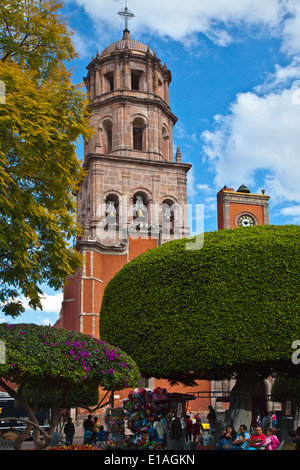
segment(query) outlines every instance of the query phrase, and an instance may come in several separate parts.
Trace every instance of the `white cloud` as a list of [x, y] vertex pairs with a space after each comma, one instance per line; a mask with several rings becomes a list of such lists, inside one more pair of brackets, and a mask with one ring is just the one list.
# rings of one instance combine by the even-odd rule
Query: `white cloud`
[[[58, 314], [59, 313], [61, 308], [61, 304], [63, 300], [63, 295], [62, 293], [58, 293], [52, 295], [44, 294], [41, 300], [42, 306], [43, 307], [42, 312], [45, 313], [54, 313]], [[30, 310], [29, 301], [25, 298], [23, 297], [19, 300], [21, 300], [25, 309], [26, 310]]]
[[[136, 34], [147, 32], [153, 36], [168, 37], [185, 43], [189, 45], [195, 41], [195, 34], [202, 32], [209, 37], [212, 41], [221, 46], [226, 46], [235, 39], [236, 28], [240, 28], [238, 34], [242, 32], [247, 35], [253, 26], [256, 31], [258, 26], [260, 30], [277, 37], [281, 37], [283, 42], [282, 46], [284, 51], [290, 55], [300, 50], [300, 6], [293, 0], [209, 0], [189, 0], [185, 2], [170, 0], [151, 0], [151, 2], [142, 2], [138, 0], [130, 0], [128, 6], [133, 12], [136, 18], [131, 21], [129, 28]], [[117, 15], [118, 11], [124, 8], [124, 1], [90, 0], [69, 0], [68, 4], [73, 3], [83, 8], [86, 14], [92, 19], [100, 37], [107, 33], [108, 28], [119, 32], [124, 24], [122, 19]]]
[[[273, 203], [286, 202], [290, 207], [283, 212], [288, 216], [294, 213], [292, 207], [300, 205], [300, 193], [298, 188], [300, 177], [300, 160], [299, 156], [300, 140], [300, 88], [293, 88], [292, 83], [300, 79], [300, 0], [209, 0], [189, 0], [182, 2], [171, 0], [143, 2], [139, 0], [129, 0], [128, 6], [136, 16], [129, 25], [133, 37], [137, 39], [144, 33], [154, 37], [169, 38], [180, 41], [188, 47], [197, 42], [197, 34], [203, 33], [216, 44], [223, 47], [242, 38], [248, 40], [257, 35], [280, 39], [282, 51], [290, 61], [290, 65], [276, 65], [273, 74], [269, 74], [263, 84], [250, 92], [239, 94], [229, 108], [227, 114], [215, 116], [215, 130], [203, 132], [204, 146], [204, 154], [216, 176], [212, 186], [221, 188], [225, 185], [236, 187], [244, 183], [255, 189], [257, 172], [261, 170], [265, 172], [265, 188], [272, 196]], [[93, 22], [99, 38], [117, 37], [123, 28], [123, 23], [117, 12], [125, 7], [123, 0], [73, 0], [73, 3], [82, 7]], [[209, 188], [197, 187], [194, 174], [191, 170], [188, 175], [189, 196], [194, 199], [200, 191], [204, 192]], [[174, 135], [178, 140], [186, 137], [186, 129], [181, 125], [175, 129]]]
[[197, 194], [196, 185], [196, 181], [194, 172], [194, 168], [192, 167], [187, 174], [187, 194], [189, 198], [193, 199]]
[[81, 34], [77, 31], [75, 30], [74, 32], [73, 30], [72, 41], [76, 51], [81, 59], [85, 58], [90, 56], [90, 48], [94, 49], [98, 46], [96, 46], [96, 41], [92, 40], [88, 37], [86, 37]]
[[62, 293], [58, 293], [54, 295], [50, 295], [44, 294], [43, 297], [42, 302], [43, 312], [50, 313], [59, 313], [61, 308], [61, 304], [63, 300], [63, 295]]
[[280, 212], [281, 214], [282, 215], [291, 219], [296, 223], [300, 223], [300, 205], [296, 206], [294, 205], [292, 206], [283, 208]]
[[300, 4], [298, 0], [285, 0], [284, 4], [287, 17], [283, 23], [283, 32], [282, 30], [283, 42], [282, 49], [287, 55], [291, 56], [300, 52]]
[[208, 184], [204, 183], [203, 184], [199, 183], [201, 184], [197, 184], [197, 189], [199, 189], [201, 191], [207, 192], [211, 192], [215, 190]]
[[300, 55], [298, 56], [294, 56], [291, 61], [288, 65], [283, 67], [278, 64], [275, 64], [275, 71], [268, 74], [264, 83], [256, 87], [254, 91], [260, 94], [266, 94], [273, 91], [279, 91], [291, 86], [295, 83], [295, 89], [296, 87], [296, 82], [300, 77]]
[[229, 115], [223, 116], [217, 116], [215, 120], [216, 128], [214, 132], [203, 132], [205, 157], [215, 171], [215, 182], [220, 188], [225, 184], [236, 187], [243, 183], [250, 186], [255, 184], [255, 175], [258, 170], [266, 171], [265, 183], [266, 189], [272, 196], [273, 202], [293, 202], [300, 204], [299, 182], [300, 178], [300, 157], [299, 153], [300, 143], [300, 104], [295, 104], [293, 88], [288, 88], [261, 96], [252, 92], [239, 94], [236, 100], [231, 106]]

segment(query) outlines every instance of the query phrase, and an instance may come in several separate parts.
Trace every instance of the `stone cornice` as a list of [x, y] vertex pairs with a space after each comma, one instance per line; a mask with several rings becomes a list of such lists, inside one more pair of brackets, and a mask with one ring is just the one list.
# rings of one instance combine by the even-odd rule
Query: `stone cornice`
[[151, 166], [155, 168], [162, 166], [165, 168], [167, 167], [171, 169], [183, 169], [187, 173], [192, 166], [192, 164], [186, 163], [171, 162], [163, 160], [152, 160], [140, 158], [123, 156], [115, 155], [111, 154], [109, 155], [105, 154], [91, 153], [93, 154], [88, 154], [85, 160], [83, 165], [86, 170], [92, 162], [99, 161], [109, 162], [113, 161], [123, 163], [136, 165], [136, 164], [147, 167]]
[[[107, 107], [108, 104], [113, 105], [117, 104], [123, 106], [128, 102], [132, 104], [140, 103], [143, 107], [147, 107], [151, 106], [155, 108], [159, 108], [173, 123], [175, 125], [178, 119], [171, 111], [167, 103], [161, 98], [159, 96], [152, 93], [143, 91], [139, 92], [126, 89], [116, 89], [101, 95], [101, 99], [94, 98], [93, 102], [88, 105], [89, 110], [92, 111], [101, 109], [101, 107]], [[137, 96], [138, 93], [141, 96]]]
[[270, 196], [263, 194], [247, 193], [243, 193], [228, 191], [224, 190], [224, 191], [218, 193], [218, 200], [219, 202], [224, 201], [229, 201], [232, 203], [234, 203], [257, 204], [258, 202], [267, 204], [270, 198]]

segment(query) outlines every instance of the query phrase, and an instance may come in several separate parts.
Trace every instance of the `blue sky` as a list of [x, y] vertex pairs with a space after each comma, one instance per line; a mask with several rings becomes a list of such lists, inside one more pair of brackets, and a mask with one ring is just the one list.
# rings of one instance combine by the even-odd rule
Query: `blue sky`
[[[270, 224], [299, 224], [300, 217], [300, 1], [294, 0], [188, 0], [184, 2], [175, 0], [128, 0], [128, 7], [136, 15], [129, 23], [131, 37], [148, 45], [171, 71], [173, 79], [170, 88], [170, 107], [179, 120], [174, 129], [174, 152], [179, 145], [184, 161], [193, 165], [188, 178], [188, 203], [193, 204], [204, 204], [204, 231], [217, 230], [216, 193], [225, 185], [237, 189], [243, 182], [254, 192], [260, 193], [263, 188], [270, 197]], [[73, 71], [73, 82], [80, 83], [87, 72], [86, 67], [97, 50], [101, 51], [109, 44], [120, 39], [125, 25], [117, 12], [125, 7], [125, 0], [67, 0], [63, 10], [74, 33], [73, 40], [80, 57], [69, 64]], [[58, 317], [61, 295], [48, 291], [45, 286], [46, 299], [44, 312], [33, 312], [29, 310], [15, 321], [32, 321], [38, 323], [54, 323]], [[78, 157], [82, 159], [82, 143], [78, 142]]]

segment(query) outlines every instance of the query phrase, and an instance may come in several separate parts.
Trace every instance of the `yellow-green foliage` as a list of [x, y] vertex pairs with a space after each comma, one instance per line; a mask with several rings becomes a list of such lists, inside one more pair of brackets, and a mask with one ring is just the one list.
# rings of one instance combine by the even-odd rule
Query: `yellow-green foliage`
[[80, 264], [82, 260], [78, 253], [70, 244], [70, 240], [79, 233], [75, 218], [75, 193], [83, 176], [80, 162], [75, 154], [75, 143], [80, 136], [87, 137], [90, 133], [86, 110], [86, 95], [80, 86], [74, 86], [63, 61], [72, 59], [75, 54], [66, 23], [58, 14], [60, 3], [56, 0], [41, 1], [35, 0], [18, 1], [4, 0], [0, 2], [0, 80], [6, 87], [0, 106], [0, 306], [5, 314], [16, 316], [23, 310], [17, 299], [22, 295], [28, 298], [32, 308], [41, 307], [39, 285], [46, 283], [56, 289], [63, 288], [67, 278]]

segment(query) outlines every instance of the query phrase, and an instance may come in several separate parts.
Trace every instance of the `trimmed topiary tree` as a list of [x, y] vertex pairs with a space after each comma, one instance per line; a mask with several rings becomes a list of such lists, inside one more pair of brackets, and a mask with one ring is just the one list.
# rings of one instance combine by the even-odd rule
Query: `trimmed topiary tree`
[[[47, 446], [51, 441], [53, 432], [62, 406], [65, 406], [68, 395], [72, 392], [77, 392], [84, 387], [91, 391], [91, 401], [94, 400], [96, 387], [100, 387], [105, 390], [110, 391], [121, 390], [127, 387], [132, 388], [140, 385], [140, 373], [137, 366], [130, 356], [119, 349], [104, 342], [87, 335], [63, 329], [58, 329], [32, 324], [9, 324], [0, 324], [0, 339], [2, 347], [2, 352], [0, 364], [0, 386], [12, 396], [18, 404], [26, 410], [29, 418], [28, 428], [30, 431], [32, 424], [45, 438], [44, 444], [40, 442], [39, 435], [35, 443], [36, 448]], [[41, 429], [35, 415], [36, 410], [43, 402], [43, 396], [47, 390], [48, 396], [51, 390], [55, 392], [51, 415], [50, 430], [48, 435]], [[26, 431], [16, 442], [19, 449], [23, 441], [26, 437]], [[32, 394], [28, 395], [28, 389], [35, 390], [34, 399]], [[87, 397], [84, 401], [87, 405]]]
[[266, 377], [273, 373], [289, 370], [291, 374], [299, 374], [299, 368], [292, 361], [292, 343], [300, 338], [300, 226], [257, 226], [205, 233], [203, 248], [198, 250], [188, 250], [186, 244], [194, 241], [189, 239], [172, 241], [139, 256], [123, 267], [109, 283], [105, 291], [101, 308], [100, 335], [102, 339], [116, 344], [138, 362], [143, 377], [167, 378], [170, 382], [192, 383], [197, 379], [217, 380], [233, 378], [237, 379], [236, 391], [249, 393], [255, 377]]

